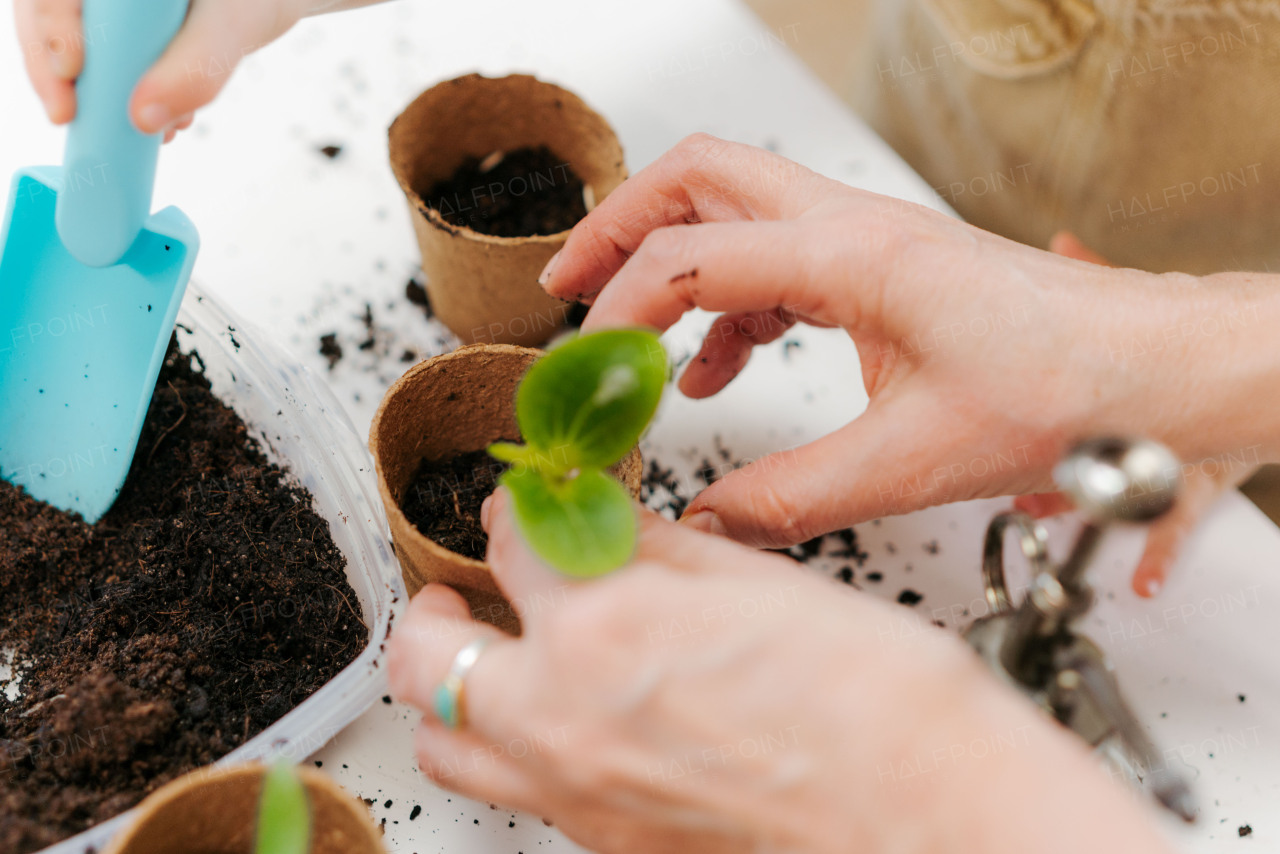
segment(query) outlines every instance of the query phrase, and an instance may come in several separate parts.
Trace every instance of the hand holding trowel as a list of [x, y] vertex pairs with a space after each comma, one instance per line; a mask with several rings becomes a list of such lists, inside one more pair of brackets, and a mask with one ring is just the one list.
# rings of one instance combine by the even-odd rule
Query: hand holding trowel
[[23, 168], [14, 175], [0, 246], [0, 477], [24, 488], [30, 495], [95, 522], [110, 508], [125, 480], [199, 245], [192, 223], [175, 207], [149, 215], [161, 134], [142, 135], [129, 120], [128, 103], [135, 85], [182, 27], [188, 0], [83, 0], [84, 31], [95, 35], [86, 46], [85, 67], [76, 85], [79, 110], [69, 129], [63, 167]]

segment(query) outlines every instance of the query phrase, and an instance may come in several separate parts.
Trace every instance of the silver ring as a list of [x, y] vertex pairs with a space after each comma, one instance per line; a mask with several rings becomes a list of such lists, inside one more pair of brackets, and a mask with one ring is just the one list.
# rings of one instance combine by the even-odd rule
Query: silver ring
[[433, 700], [433, 709], [438, 719], [451, 729], [457, 730], [465, 727], [467, 718], [465, 680], [470, 671], [492, 639], [488, 637], [481, 637], [470, 642], [457, 653], [444, 680], [435, 689]]

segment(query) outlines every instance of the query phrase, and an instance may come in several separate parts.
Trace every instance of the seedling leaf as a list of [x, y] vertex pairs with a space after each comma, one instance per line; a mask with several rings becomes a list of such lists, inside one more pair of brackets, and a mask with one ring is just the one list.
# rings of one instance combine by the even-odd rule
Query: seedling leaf
[[538, 466], [555, 474], [564, 474], [579, 468], [607, 468], [622, 459], [639, 440], [657, 407], [667, 375], [667, 357], [656, 335], [643, 329], [607, 330], [566, 340], [532, 365], [517, 393], [517, 417], [526, 443], [545, 457], [559, 461], [553, 466]]
[[310, 808], [305, 787], [290, 764], [282, 761], [271, 767], [265, 776], [260, 800], [255, 854], [308, 854], [310, 839]]
[[539, 557], [565, 574], [580, 578], [600, 576], [623, 566], [631, 557], [635, 548], [637, 521], [631, 499], [623, 487], [605, 473], [596, 469], [585, 469], [569, 480], [555, 481], [530, 468], [513, 469], [502, 475], [501, 482], [510, 492], [517, 528], [525, 540]]
[[538, 458], [537, 451], [528, 446], [519, 445], [507, 442], [497, 442], [490, 445], [486, 450], [490, 455], [499, 461], [511, 464], [518, 464], [527, 466], [535, 465]]

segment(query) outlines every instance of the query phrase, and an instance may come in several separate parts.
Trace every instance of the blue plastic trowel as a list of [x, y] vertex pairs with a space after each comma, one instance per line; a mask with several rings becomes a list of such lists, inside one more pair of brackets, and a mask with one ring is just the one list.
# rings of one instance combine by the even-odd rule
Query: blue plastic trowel
[[140, 134], [127, 115], [133, 88], [178, 32], [187, 14], [187, 0], [82, 0], [86, 52], [84, 70], [77, 83], [77, 115], [69, 129], [63, 166], [20, 169], [13, 178], [0, 245], [0, 476], [37, 498], [94, 523], [112, 506], [126, 478], [198, 248], [198, 235], [192, 223], [175, 207], [149, 215], [161, 136]]

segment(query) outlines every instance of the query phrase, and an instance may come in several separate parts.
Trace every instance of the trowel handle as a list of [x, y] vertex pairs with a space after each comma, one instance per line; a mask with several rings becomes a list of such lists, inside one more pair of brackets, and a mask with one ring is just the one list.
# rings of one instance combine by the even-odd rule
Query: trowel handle
[[139, 133], [129, 117], [129, 103], [134, 89], [145, 72], [156, 62], [183, 25], [189, 0], [83, 0], [84, 68], [76, 84], [77, 113], [70, 126], [65, 150], [63, 186], [57, 198], [56, 221], [58, 233], [70, 254], [84, 265], [102, 267], [117, 264], [131, 247], [150, 213], [156, 166], [163, 135]]

